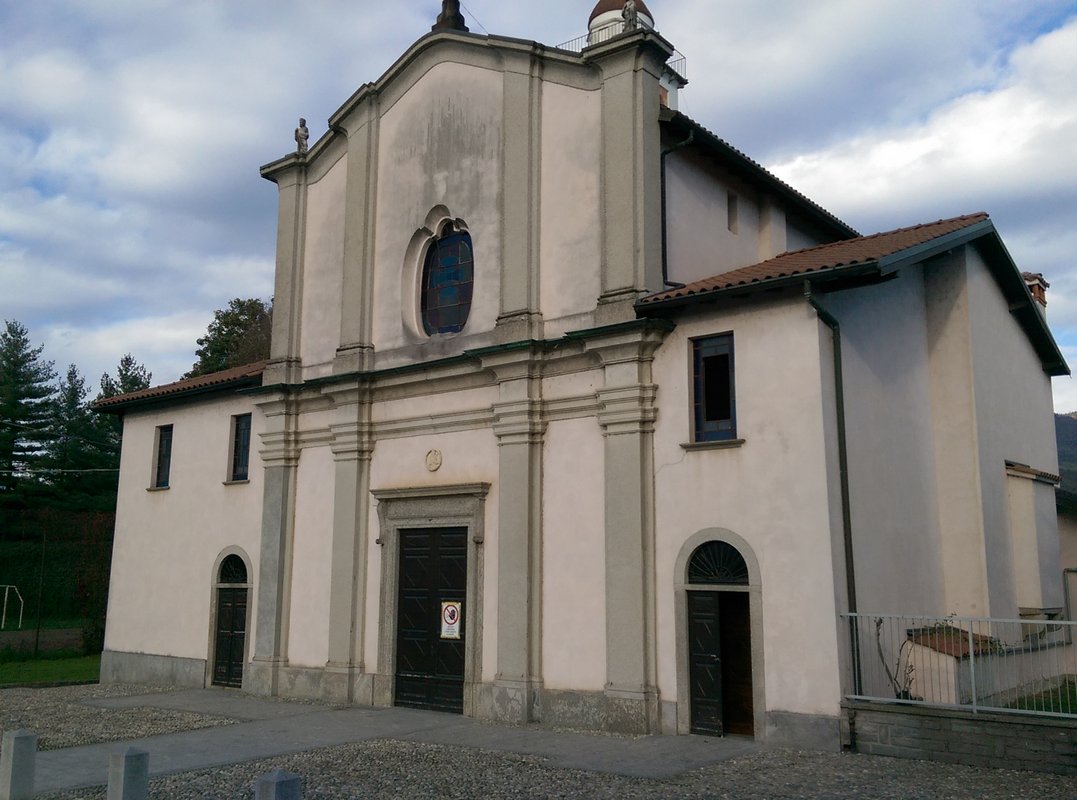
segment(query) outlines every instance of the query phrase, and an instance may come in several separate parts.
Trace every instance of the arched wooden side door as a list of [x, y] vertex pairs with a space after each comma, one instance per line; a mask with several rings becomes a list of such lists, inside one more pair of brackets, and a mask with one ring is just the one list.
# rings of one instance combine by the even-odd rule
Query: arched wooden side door
[[238, 688], [242, 687], [243, 671], [245, 661], [246, 631], [249, 591], [246, 566], [240, 557], [233, 554], [225, 558], [221, 565], [216, 592], [216, 616], [214, 642], [214, 660], [212, 678], [212, 685]]
[[746, 564], [736, 549], [727, 543], [714, 541], [703, 544], [694, 552], [688, 564], [687, 633], [692, 732], [709, 735], [754, 734], [754, 721], [751, 646], [750, 600], [747, 590], [748, 574]]

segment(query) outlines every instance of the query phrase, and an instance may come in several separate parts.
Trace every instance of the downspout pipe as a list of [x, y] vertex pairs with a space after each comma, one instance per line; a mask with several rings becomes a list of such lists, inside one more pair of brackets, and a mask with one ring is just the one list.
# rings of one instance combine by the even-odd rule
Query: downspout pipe
[[666, 159], [670, 154], [690, 145], [694, 140], [694, 130], [690, 130], [687, 138], [681, 142], [672, 145], [662, 150], [660, 158], [660, 169], [661, 177], [660, 182], [662, 235], [661, 242], [662, 274], [663, 288], [684, 288], [685, 284], [677, 282], [671, 282], [668, 277], [667, 189], [666, 166]]
[[[839, 321], [816, 300], [811, 281], [805, 281], [803, 293], [806, 300], [816, 312], [819, 319], [832, 331], [833, 345], [833, 364], [835, 388], [836, 419], [842, 516], [847, 601], [849, 614], [857, 614], [857, 604], [852, 532], [847, 445], [847, 435], [845, 422], [844, 389], [841, 349], [841, 333]], [[859, 629], [856, 618], [851, 618], [852, 659], [855, 694], [861, 694], [861, 672], [859, 664]]]

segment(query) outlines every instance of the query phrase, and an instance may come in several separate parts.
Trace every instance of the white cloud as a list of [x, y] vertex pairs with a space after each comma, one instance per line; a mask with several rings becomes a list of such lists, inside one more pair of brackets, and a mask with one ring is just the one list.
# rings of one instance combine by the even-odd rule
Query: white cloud
[[[233, 297], [268, 296], [272, 289], [276, 189], [258, 178], [257, 167], [289, 151], [296, 118], [306, 116], [314, 140], [325, 131], [325, 121], [362, 83], [374, 80], [433, 23], [437, 0], [355, 4], [354, 0], [227, 0], [109, 0], [0, 3], [0, 146], [8, 157], [0, 182], [0, 318], [18, 318], [47, 343], [49, 357], [62, 364], [74, 360], [92, 380], [130, 350], [164, 381], [187, 369], [210, 314]], [[1077, 342], [1077, 277], [1057, 268], [1076, 252], [1077, 166], [1074, 85], [1075, 22], [1056, 32], [1068, 5], [1046, 0], [947, 0], [829, 0], [746, 3], [741, 0], [654, 0], [658, 27], [688, 58], [690, 85], [682, 97], [685, 111], [753, 157], [778, 166], [794, 185], [859, 227], [885, 228], [986, 207], [1022, 266], [1049, 274], [1053, 325]], [[540, 7], [489, 0], [468, 0], [470, 26], [554, 45], [583, 33], [592, 2], [551, 0]]]

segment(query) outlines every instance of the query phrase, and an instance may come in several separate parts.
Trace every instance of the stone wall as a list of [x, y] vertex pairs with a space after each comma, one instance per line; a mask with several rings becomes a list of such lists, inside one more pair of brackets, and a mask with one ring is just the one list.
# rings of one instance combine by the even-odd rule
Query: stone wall
[[861, 753], [1014, 769], [1077, 775], [1077, 720], [1067, 718], [982, 712], [858, 701], [845, 702], [851, 730], [853, 749]]

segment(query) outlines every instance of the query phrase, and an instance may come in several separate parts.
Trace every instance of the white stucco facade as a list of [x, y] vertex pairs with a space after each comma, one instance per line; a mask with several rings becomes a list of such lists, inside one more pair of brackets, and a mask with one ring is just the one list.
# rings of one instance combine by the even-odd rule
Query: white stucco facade
[[[202, 686], [217, 674], [215, 641], [231, 641], [215, 606], [223, 554], [241, 553], [247, 565], [249, 602], [241, 685], [249, 692], [360, 704], [419, 703], [489, 718], [641, 732], [734, 731], [772, 742], [837, 748], [849, 649], [839, 615], [853, 608], [893, 613], [1042, 614], [1062, 603], [1057, 530], [1048, 488], [1057, 464], [1051, 432], [1049, 372], [1066, 368], [1044, 324], [1012, 310], [1032, 301], [989, 222], [975, 217], [856, 261], [770, 269], [787, 251], [862, 242], [854, 231], [658, 99], [672, 47], [649, 27], [571, 53], [517, 40], [440, 31], [418, 40], [386, 74], [348, 99], [317, 144], [263, 167], [280, 192], [272, 353], [256, 380], [183, 383], [118, 399], [105, 409], [125, 414], [124, 448], [105, 662], [111, 680], [169, 677]], [[441, 329], [426, 297], [441, 242], [467, 242], [462, 322]], [[250, 481], [226, 482], [231, 418], [247, 412], [254, 418]], [[173, 425], [172, 480], [167, 490], [147, 491], [160, 425]], [[437, 627], [424, 616], [433, 597], [461, 608], [463, 635]], [[721, 644], [728, 667], [701, 667], [700, 650]], [[418, 664], [422, 649], [449, 655]]]

